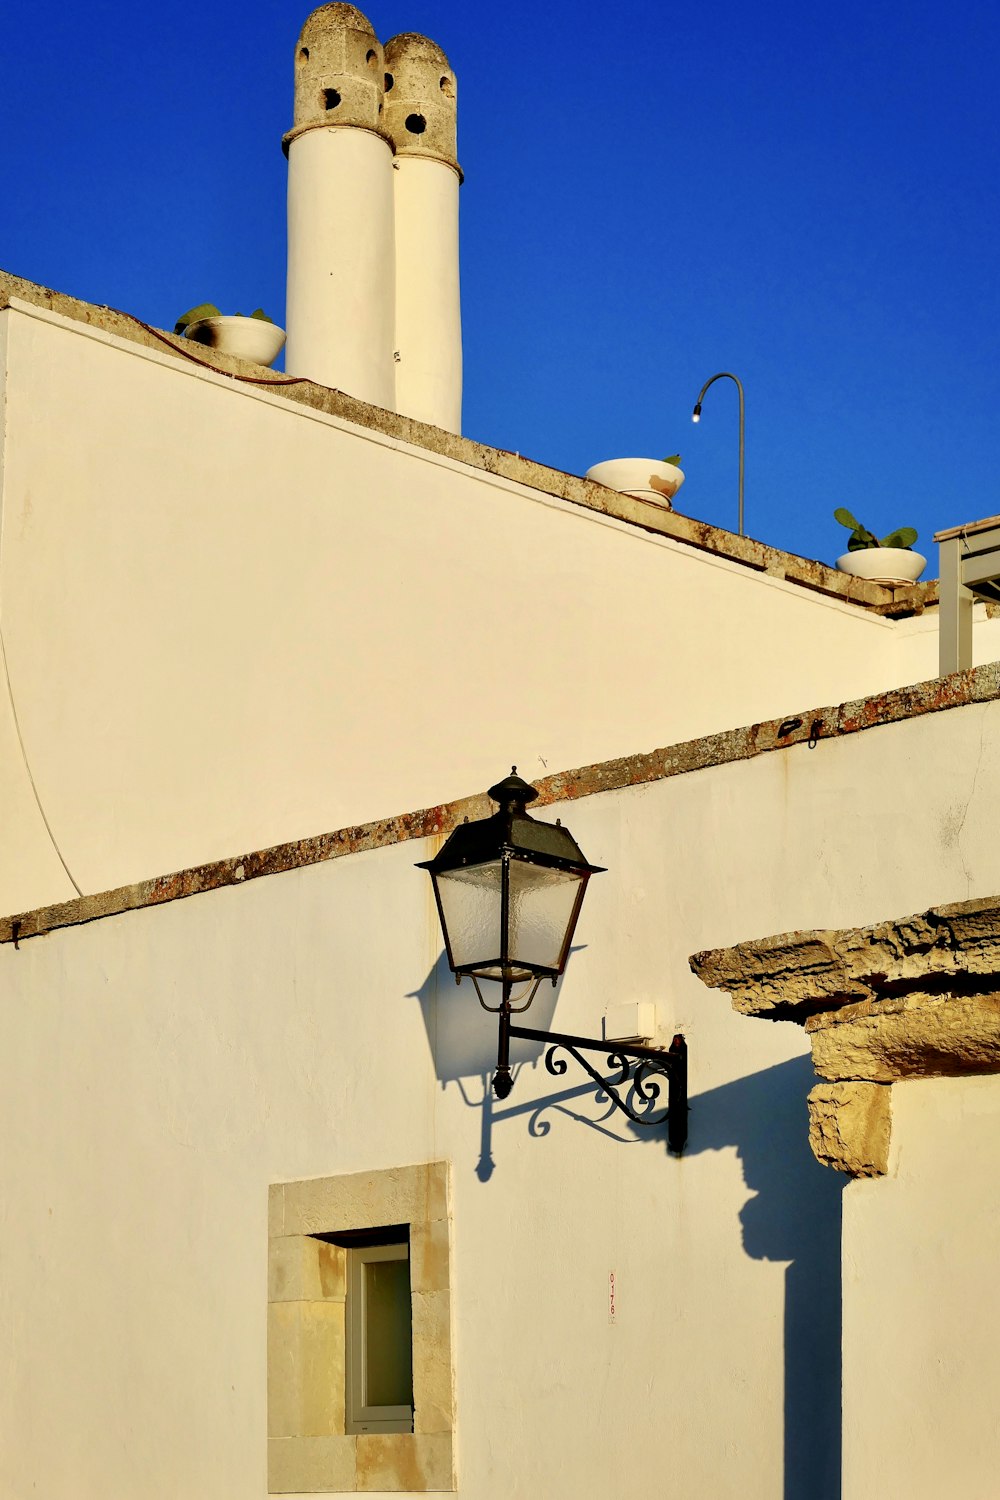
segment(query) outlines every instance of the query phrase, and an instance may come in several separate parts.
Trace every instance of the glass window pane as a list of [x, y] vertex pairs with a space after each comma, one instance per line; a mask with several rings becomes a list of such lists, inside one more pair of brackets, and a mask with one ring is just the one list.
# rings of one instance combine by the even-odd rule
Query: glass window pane
[[511, 960], [554, 968], [558, 965], [568, 925], [572, 918], [578, 893], [583, 876], [578, 873], [532, 865], [519, 860], [512, 860], [510, 868]]
[[368, 1261], [364, 1266], [365, 1342], [366, 1350], [366, 1388], [364, 1400], [367, 1406], [396, 1406], [412, 1404], [410, 1267], [408, 1259]]
[[501, 861], [491, 862], [438, 874], [436, 878], [454, 965], [461, 966], [499, 959], [500, 951]]

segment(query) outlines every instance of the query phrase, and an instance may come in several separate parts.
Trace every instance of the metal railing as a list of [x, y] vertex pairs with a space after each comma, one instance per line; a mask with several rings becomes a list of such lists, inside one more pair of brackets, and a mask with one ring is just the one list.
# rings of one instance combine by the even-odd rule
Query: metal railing
[[977, 599], [1000, 603], [1000, 515], [968, 524], [936, 533], [934, 539], [939, 544], [939, 672], [941, 676], [973, 667], [973, 606]]

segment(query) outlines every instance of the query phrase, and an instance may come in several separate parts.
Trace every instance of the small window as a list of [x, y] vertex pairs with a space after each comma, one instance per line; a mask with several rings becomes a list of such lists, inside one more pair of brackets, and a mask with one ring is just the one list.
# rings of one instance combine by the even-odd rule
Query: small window
[[268, 1492], [273, 1495], [352, 1494], [371, 1488], [377, 1470], [380, 1492], [455, 1492], [455, 1422], [451, 1324], [451, 1172], [447, 1162], [431, 1162], [271, 1185], [268, 1197]]
[[385, 1243], [355, 1245], [348, 1247], [346, 1318], [346, 1429], [347, 1433], [413, 1432], [412, 1327], [409, 1245], [408, 1238]]

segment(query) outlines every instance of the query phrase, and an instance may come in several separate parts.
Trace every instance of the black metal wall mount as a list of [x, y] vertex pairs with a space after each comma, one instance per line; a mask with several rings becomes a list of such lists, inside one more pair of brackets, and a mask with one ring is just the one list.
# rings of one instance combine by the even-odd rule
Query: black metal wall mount
[[[634, 1124], [647, 1128], [667, 1125], [668, 1148], [672, 1154], [681, 1155], [687, 1142], [687, 1044], [684, 1035], [676, 1033], [668, 1049], [592, 1039], [570, 1034], [535, 1029], [513, 1024], [511, 1017], [529, 1008], [540, 982], [536, 981], [517, 1004], [512, 1003], [512, 984], [503, 983], [501, 1004], [489, 1006], [474, 975], [473, 980], [482, 1008], [499, 1016], [498, 1063], [491, 1087], [499, 1100], [505, 1100], [514, 1088], [510, 1062], [510, 1038], [548, 1044], [545, 1060], [546, 1070], [556, 1078], [566, 1074], [569, 1065], [561, 1053], [568, 1053], [587, 1073], [616, 1110], [627, 1116]], [[606, 1069], [616, 1076], [606, 1077], [582, 1053], [603, 1054]], [[662, 1077], [668, 1082], [666, 1108], [660, 1107]]]
[[[508, 1033], [513, 1038], [549, 1044], [545, 1059], [547, 1072], [561, 1078], [569, 1066], [561, 1052], [567, 1052], [586, 1071], [615, 1108], [643, 1128], [666, 1124], [668, 1148], [675, 1155], [681, 1155], [687, 1142], [687, 1045], [683, 1034], [675, 1034], [668, 1050], [582, 1038], [575, 1035], [543, 1031], [511, 1024]], [[493, 1083], [498, 1097], [505, 1098], [513, 1084], [508, 1071], [504, 1076], [499, 1071]], [[603, 1054], [606, 1067], [617, 1076], [606, 1077], [583, 1056], [584, 1052]], [[657, 1106], [662, 1092], [658, 1080], [665, 1077], [667, 1082], [667, 1103], [665, 1111]]]

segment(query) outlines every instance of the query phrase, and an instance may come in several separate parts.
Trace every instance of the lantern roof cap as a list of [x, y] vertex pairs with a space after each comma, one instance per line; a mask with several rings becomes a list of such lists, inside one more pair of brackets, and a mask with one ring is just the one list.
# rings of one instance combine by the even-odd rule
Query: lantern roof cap
[[461, 823], [454, 829], [437, 855], [419, 866], [436, 874], [487, 863], [507, 856], [554, 868], [586, 870], [593, 874], [605, 868], [591, 865], [570, 832], [557, 820], [554, 824], [533, 818], [525, 809], [525, 803], [538, 797], [537, 791], [516, 774], [513, 767], [511, 775], [490, 788], [488, 795], [500, 804], [499, 810], [490, 817]]
[[523, 806], [528, 802], [536, 799], [538, 795], [537, 790], [519, 776], [518, 777], [516, 765], [511, 767], [511, 774], [488, 789], [487, 795], [502, 806], [509, 802]]

